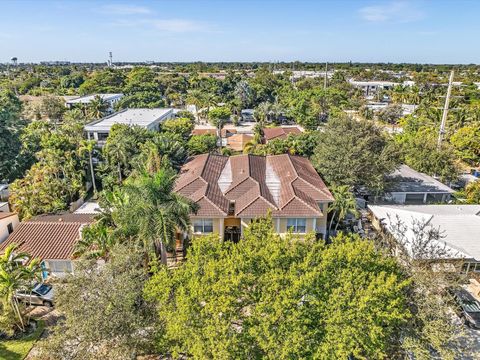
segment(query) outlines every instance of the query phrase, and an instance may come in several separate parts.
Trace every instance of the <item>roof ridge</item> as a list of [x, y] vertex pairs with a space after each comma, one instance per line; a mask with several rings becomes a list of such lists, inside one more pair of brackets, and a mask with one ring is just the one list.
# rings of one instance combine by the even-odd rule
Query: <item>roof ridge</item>
[[[298, 179], [300, 179], [311, 187], [315, 190], [317, 190], [321, 192], [326, 196], [329, 196], [333, 197], [331, 193], [330, 192], [328, 193], [323, 190], [325, 189], [318, 188], [314, 185], [302, 177], [298, 175], [298, 172], [295, 166], [291, 160], [290, 156], [300, 157], [300, 156], [288, 154], [293, 167], [294, 167], [296, 174], [297, 172]], [[316, 171], [313, 167], [309, 161], [308, 163], [316, 173]], [[320, 178], [322, 182], [323, 182], [323, 179]], [[303, 158], [302, 156], [301, 158]], [[293, 184], [293, 181], [292, 182]]]
[[201, 200], [201, 199], [205, 199], [206, 200], [221, 212], [226, 215], [228, 215], [225, 211], [218, 206], [211, 200], [207, 197], [209, 196], [203, 195], [197, 202]]
[[294, 190], [295, 197], [307, 206], [313, 210], [317, 212], [318, 212], [323, 215], [322, 211], [320, 209], [316, 209], [314, 208], [300, 197], [300, 196], [297, 195], [296, 191], [297, 191], [301, 193], [306, 195], [305, 193], [298, 189], [293, 188], [295, 189]]

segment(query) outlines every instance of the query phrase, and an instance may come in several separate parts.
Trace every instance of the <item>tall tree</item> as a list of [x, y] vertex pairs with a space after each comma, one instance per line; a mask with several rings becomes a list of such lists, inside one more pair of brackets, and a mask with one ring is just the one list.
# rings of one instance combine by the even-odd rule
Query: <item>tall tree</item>
[[20, 101], [12, 91], [4, 90], [0, 92], [0, 139], [3, 139], [0, 142], [0, 181], [5, 181], [9, 182], [20, 176], [24, 170], [22, 157], [20, 153], [21, 145], [20, 137], [26, 123], [21, 119], [22, 105]]
[[365, 121], [357, 121], [347, 117], [338, 117], [330, 120], [322, 132], [318, 133], [318, 144], [312, 159], [313, 164], [327, 182], [332, 185], [346, 185], [350, 187], [363, 186], [375, 191], [381, 190], [385, 183], [385, 176], [393, 171], [399, 165], [399, 155], [393, 142], [388, 139], [373, 123]]
[[87, 110], [86, 112], [87, 116], [95, 120], [95, 119], [99, 119], [105, 116], [107, 113], [109, 106], [108, 102], [98, 95], [96, 95], [92, 101], [87, 105]]
[[242, 241], [236, 244], [219, 241], [217, 235], [195, 239], [186, 262], [174, 272], [163, 267], [149, 280], [145, 291], [148, 300], [156, 302], [159, 323], [164, 325], [158, 337], [157, 345], [162, 353], [171, 353], [173, 357], [185, 356], [195, 358], [221, 359], [232, 358], [253, 359], [257, 358], [276, 359], [310, 358], [329, 359], [353, 357], [360, 359], [390, 359], [398, 342], [397, 331], [409, 318], [409, 312], [405, 307], [405, 295], [408, 285], [395, 261], [376, 251], [372, 242], [353, 236], [340, 236], [328, 247], [309, 236], [301, 242], [292, 235], [282, 237], [275, 233], [270, 219], [259, 219], [246, 228]]
[[348, 214], [353, 214], [351, 215], [357, 216], [358, 214], [355, 197], [347, 185], [332, 187], [332, 193], [335, 200], [329, 206], [328, 212], [333, 213], [330, 221], [329, 230], [330, 231], [332, 227], [333, 222], [336, 221], [335, 231], [337, 229], [340, 222], [345, 219]]
[[94, 360], [99, 359], [134, 359], [140, 355], [153, 353], [152, 334], [154, 327], [153, 308], [142, 299], [142, 291], [148, 276], [147, 270], [141, 266], [142, 256], [132, 246], [118, 245], [112, 249], [109, 261], [101, 267], [93, 260], [80, 260], [76, 262], [74, 274], [58, 281], [55, 285], [56, 307], [59, 312], [65, 315], [52, 328], [47, 341], [39, 343], [40, 357], [46, 359]]
[[197, 206], [190, 200], [178, 194], [173, 191], [176, 178], [176, 174], [173, 170], [163, 169], [152, 175], [146, 174], [141, 176], [130, 178], [125, 185], [125, 193], [129, 199], [130, 207], [129, 209], [122, 208], [131, 216], [130, 218], [124, 217], [127, 221], [133, 221], [136, 225], [138, 229], [138, 237], [142, 243], [145, 253], [151, 257], [160, 255], [163, 263], [166, 263], [167, 249], [171, 251], [175, 249], [176, 232], [188, 232], [190, 224], [190, 214], [197, 210]]
[[31, 291], [35, 281], [40, 281], [41, 277], [41, 271], [40, 260], [31, 258], [30, 255], [24, 252], [17, 252], [17, 244], [9, 244], [0, 257], [0, 294], [1, 302], [0, 329], [11, 335], [15, 330], [12, 325], [24, 333], [28, 324], [28, 318], [25, 316], [24, 309], [15, 296], [15, 293], [20, 290], [27, 291]]

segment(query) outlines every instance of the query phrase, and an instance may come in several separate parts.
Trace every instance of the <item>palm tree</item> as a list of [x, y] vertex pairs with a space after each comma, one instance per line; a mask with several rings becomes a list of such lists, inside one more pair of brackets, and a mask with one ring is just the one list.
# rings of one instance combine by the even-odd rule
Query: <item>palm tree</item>
[[32, 290], [34, 281], [41, 281], [41, 265], [39, 259], [32, 259], [29, 254], [22, 252], [16, 252], [17, 244], [10, 244], [5, 250], [3, 255], [0, 256], [0, 296], [2, 303], [2, 307], [4, 311], [10, 310], [18, 321], [15, 325], [24, 333], [29, 320], [24, 318], [24, 313], [20, 310], [20, 305], [17, 299], [14, 295], [20, 289]]
[[161, 259], [162, 263], [166, 264], [166, 258], [167, 246], [171, 249], [175, 247], [175, 235], [178, 231], [183, 232], [188, 232], [190, 225], [190, 214], [197, 211], [198, 206], [190, 200], [174, 192], [174, 184], [176, 179], [176, 175], [174, 171], [169, 169], [163, 169], [152, 175], [144, 174], [136, 178], [132, 178], [125, 186], [125, 191], [130, 200], [131, 208], [128, 210], [131, 215], [131, 221], [135, 222], [138, 228], [138, 235], [142, 242], [143, 247], [146, 254], [155, 254], [155, 256], [161, 255]]
[[336, 231], [340, 222], [349, 214], [356, 216], [359, 214], [356, 208], [356, 202], [355, 198], [353, 194], [350, 190], [349, 186], [345, 185], [333, 187], [332, 192], [335, 199], [333, 203], [330, 204], [328, 212], [333, 212], [329, 227], [329, 233], [336, 217], [337, 219], [335, 230]]
[[94, 98], [88, 105], [87, 108], [87, 115], [94, 119], [99, 119], [105, 116], [109, 108], [109, 106], [108, 102], [104, 100], [104, 99], [97, 95]]
[[82, 229], [82, 237], [75, 246], [74, 256], [79, 257], [81, 256], [88, 259], [102, 259], [106, 261], [108, 260], [110, 251], [116, 243], [116, 238], [112, 233], [111, 229], [100, 221]]
[[119, 141], [111, 142], [107, 142], [103, 148], [103, 152], [107, 160], [111, 164], [117, 164], [117, 170], [119, 179], [119, 183], [122, 183], [123, 179], [122, 172], [122, 167], [126, 167], [129, 161], [128, 139], [121, 138]]

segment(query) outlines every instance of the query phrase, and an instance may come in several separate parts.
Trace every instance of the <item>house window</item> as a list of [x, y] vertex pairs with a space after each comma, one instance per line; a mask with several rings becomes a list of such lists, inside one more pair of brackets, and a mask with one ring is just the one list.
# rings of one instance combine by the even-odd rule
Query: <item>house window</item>
[[477, 263], [473, 264], [473, 262], [470, 266], [471, 271], [473, 269], [474, 272], [480, 272], [480, 263]]
[[107, 140], [109, 133], [102, 133], [100, 132], [97, 134], [98, 138], [99, 141], [103, 141]]
[[193, 222], [194, 229], [194, 233], [212, 233], [213, 231], [213, 219], [195, 219]]
[[305, 233], [306, 231], [306, 219], [304, 218], [290, 218], [288, 219], [287, 220], [287, 230], [290, 230], [295, 233]]
[[13, 225], [14, 224], [10, 223], [7, 225], [8, 232], [10, 235], [13, 231]]

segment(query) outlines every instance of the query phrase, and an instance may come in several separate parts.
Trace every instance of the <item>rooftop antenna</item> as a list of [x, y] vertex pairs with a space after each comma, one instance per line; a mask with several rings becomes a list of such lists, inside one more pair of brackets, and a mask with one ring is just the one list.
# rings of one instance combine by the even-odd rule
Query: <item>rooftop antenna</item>
[[445, 134], [445, 129], [448, 112], [449, 108], [449, 104], [454, 75], [454, 70], [452, 70], [450, 74], [448, 86], [447, 93], [443, 110], [441, 125], [440, 127], [438, 141], [437, 147], [440, 149], [443, 139], [443, 135]]

